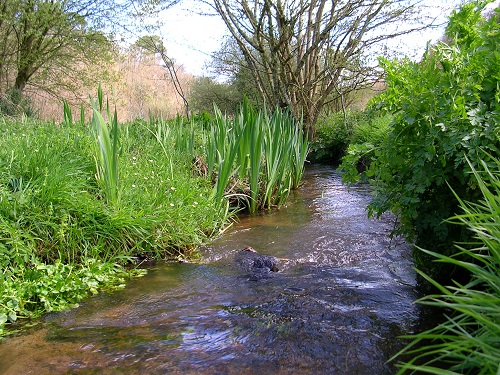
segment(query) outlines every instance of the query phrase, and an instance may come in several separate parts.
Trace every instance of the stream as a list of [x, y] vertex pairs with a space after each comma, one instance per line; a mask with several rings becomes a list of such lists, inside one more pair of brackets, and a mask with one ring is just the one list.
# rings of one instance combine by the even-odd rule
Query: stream
[[[153, 266], [146, 276], [129, 282], [126, 289], [89, 298], [72, 310], [46, 315], [39, 325], [20, 335], [8, 338], [0, 344], [0, 374], [350, 374], [393, 374], [397, 369], [386, 361], [406, 344], [398, 336], [413, 332], [421, 317], [420, 308], [412, 303], [417, 297], [410, 245], [401, 240], [390, 240], [389, 235], [394, 220], [390, 215], [368, 220], [365, 208], [371, 198], [365, 186], [346, 187], [331, 167], [316, 166], [306, 169], [303, 186], [292, 194], [286, 207], [263, 214], [244, 216], [220, 238], [200, 250], [201, 256], [199, 263], [170, 263]], [[233, 260], [236, 252], [249, 245], [261, 253], [281, 258], [280, 270], [268, 278], [256, 279], [236, 266]]]

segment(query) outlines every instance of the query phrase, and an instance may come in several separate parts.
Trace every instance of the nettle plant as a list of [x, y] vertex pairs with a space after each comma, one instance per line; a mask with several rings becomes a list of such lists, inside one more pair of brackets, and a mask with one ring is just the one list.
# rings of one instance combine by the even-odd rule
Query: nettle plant
[[[467, 159], [475, 167], [483, 161], [489, 166], [491, 159], [490, 155], [499, 155], [500, 137], [500, 56], [498, 49], [500, 28], [498, 23], [499, 13], [487, 20], [481, 17], [481, 7], [476, 4], [467, 4], [452, 14], [446, 33], [449, 43], [441, 42], [428, 49], [421, 62], [380, 60], [386, 72], [387, 90], [379, 96], [372, 105], [383, 113], [391, 113], [394, 117], [389, 135], [382, 146], [375, 151], [375, 156], [365, 173], [374, 187], [374, 198], [369, 208], [371, 214], [379, 215], [387, 211], [392, 211], [400, 218], [398, 232], [415, 239], [418, 246], [445, 254], [453, 251], [453, 241], [468, 240], [469, 234], [462, 228], [451, 225], [444, 220], [458, 212], [458, 203], [451, 190], [464, 200], [475, 201], [479, 195], [479, 190], [471, 172]], [[429, 271], [426, 260], [417, 256], [417, 266]]]

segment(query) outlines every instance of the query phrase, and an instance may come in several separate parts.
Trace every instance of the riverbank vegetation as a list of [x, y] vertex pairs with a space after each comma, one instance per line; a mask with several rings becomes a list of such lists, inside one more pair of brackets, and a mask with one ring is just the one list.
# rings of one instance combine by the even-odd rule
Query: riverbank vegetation
[[[8, 323], [73, 306], [87, 294], [123, 286], [126, 278], [143, 273], [132, 266], [146, 259], [178, 259], [191, 256], [193, 248], [222, 232], [238, 209], [252, 212], [282, 205], [292, 189], [299, 185], [310, 137], [313, 161], [341, 162], [344, 182], [370, 182], [375, 195], [368, 212], [375, 217], [391, 210], [399, 220], [395, 232], [415, 242], [414, 260], [422, 278], [443, 294], [426, 297], [422, 302], [456, 311], [444, 324], [417, 337], [411, 349], [416, 356], [404, 369], [446, 373], [416, 362], [435, 357], [458, 372], [477, 373], [476, 363], [499, 360], [497, 344], [485, 331], [498, 335], [496, 316], [498, 293], [498, 176], [500, 143], [499, 12], [486, 19], [480, 12], [490, 1], [472, 1], [451, 15], [444, 39], [429, 48], [420, 61], [379, 59], [384, 72], [372, 66], [373, 46], [394, 36], [387, 26], [404, 18], [415, 20], [416, 1], [401, 9], [396, 1], [386, 9], [361, 1], [339, 3], [335, 13], [322, 2], [286, 9], [279, 2], [240, 8], [238, 1], [216, 0], [214, 5], [230, 30], [233, 39], [220, 50], [219, 73], [230, 67], [229, 81], [223, 84], [205, 77], [197, 80], [185, 74], [167, 55], [161, 37], [141, 37], [121, 52], [101, 23], [136, 9], [132, 0], [117, 8], [115, 2], [36, 2], [41, 6], [8, 0], [2, 10], [0, 53], [0, 112], [5, 115], [24, 115], [18, 118], [0, 117], [0, 334]], [[67, 100], [57, 123], [31, 119], [45, 103], [35, 101], [39, 93]], [[112, 107], [100, 92], [75, 121], [71, 110], [98, 81], [117, 88]], [[190, 120], [174, 115], [189, 109], [185, 101], [167, 100], [162, 94], [191, 84], [199, 91], [190, 93], [196, 114]], [[381, 92], [363, 112], [348, 105], [363, 89], [376, 85]], [[40, 35], [39, 48], [51, 49], [49, 55], [28, 46], [33, 35]], [[249, 103], [271, 103], [277, 110], [255, 110]], [[240, 27], [245, 18], [259, 20], [251, 31]], [[406, 23], [404, 34], [423, 25]], [[368, 32], [382, 25], [382, 34]], [[212, 104], [218, 95], [222, 110]], [[456, 335], [469, 338], [459, 344]], [[118, 118], [139, 119], [123, 123]], [[154, 49], [143, 41], [154, 40]], [[262, 12], [257, 18], [251, 9]], [[298, 28], [307, 32], [289, 32]]]
[[412, 372], [439, 374], [497, 373], [500, 356], [498, 341], [499, 257], [499, 204], [500, 112], [498, 39], [500, 32], [498, 9], [483, 17], [482, 11], [489, 2], [476, 1], [465, 4], [451, 15], [444, 39], [428, 49], [420, 62], [380, 59], [386, 73], [387, 89], [373, 100], [366, 114], [372, 118], [391, 117], [389, 124], [350, 144], [341, 166], [346, 182], [368, 181], [373, 188], [374, 198], [368, 208], [371, 215], [378, 216], [390, 210], [397, 215], [398, 223], [395, 232], [415, 242], [414, 260], [424, 285], [431, 285], [435, 288], [419, 302], [442, 308], [446, 313], [445, 321], [437, 327], [414, 336], [414, 341], [403, 353], [410, 354], [411, 361], [402, 365], [401, 373]]
[[473, 240], [469, 243], [456, 245], [454, 254], [449, 256], [436, 252], [420, 249], [423, 253], [438, 262], [465, 270], [471, 276], [467, 282], [461, 283], [456, 281], [452, 284], [441, 283], [420, 272], [422, 276], [436, 288], [436, 293], [428, 295], [417, 301], [422, 304], [435, 307], [447, 312], [442, 323], [435, 327], [407, 338], [413, 340], [399, 355], [404, 354], [412, 360], [399, 365], [400, 369], [399, 374], [410, 373], [455, 374], [498, 374], [500, 358], [500, 347], [498, 341], [500, 334], [498, 314], [500, 308], [500, 158], [490, 158], [489, 163], [483, 162], [476, 167], [470, 165], [481, 193], [481, 198], [474, 202], [463, 201], [457, 195], [456, 199], [460, 202], [461, 212], [447, 221], [451, 224], [464, 227], [471, 233]]
[[285, 112], [278, 110], [270, 114], [255, 110], [245, 102], [237, 118], [231, 119], [219, 113], [213, 120], [203, 118], [167, 120], [152, 118], [148, 121], [139, 120], [132, 123], [118, 123], [116, 111], [111, 110], [100, 89], [92, 104], [91, 123], [85, 121], [84, 111], [75, 121], [69, 106], [64, 105], [64, 122], [58, 124], [25, 118], [18, 120], [2, 117], [0, 124], [0, 250], [1, 254], [0, 313], [0, 335], [5, 326], [21, 319], [35, 317], [44, 312], [61, 310], [75, 305], [84, 297], [97, 291], [122, 287], [128, 277], [141, 275], [144, 271], [132, 267], [147, 259], [182, 259], [191, 257], [196, 247], [221, 233], [229, 224], [233, 214], [242, 209], [252, 210], [275, 207], [284, 203], [291, 189], [298, 186], [308, 145], [299, 125]]

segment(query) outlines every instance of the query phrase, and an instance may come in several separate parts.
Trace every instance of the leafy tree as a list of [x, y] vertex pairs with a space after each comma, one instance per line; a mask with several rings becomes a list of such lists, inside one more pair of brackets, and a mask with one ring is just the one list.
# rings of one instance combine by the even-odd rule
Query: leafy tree
[[[251, 72], [260, 94], [271, 107], [278, 106], [290, 107], [297, 118], [301, 117], [311, 133], [323, 107], [378, 78], [368, 63], [375, 47], [390, 38], [424, 28], [426, 24], [424, 18], [418, 16], [418, 5], [422, 1], [376, 0], [314, 0], [310, 1], [300, 0], [283, 1], [279, 0], [214, 0], [214, 7], [221, 16], [238, 45]], [[400, 28], [393, 28], [396, 23]]]
[[260, 95], [250, 68], [246, 62], [244, 56], [239, 48], [235, 39], [231, 36], [226, 36], [220, 48], [215, 54], [209, 67], [216, 77], [221, 77], [225, 78], [228, 85], [233, 90], [238, 91], [241, 100], [242, 95], [245, 95], [249, 101], [256, 105], [263, 105], [262, 99]]
[[[381, 60], [387, 75], [388, 88], [375, 102], [374, 107], [394, 115], [390, 133], [380, 149], [373, 150], [375, 157], [366, 173], [370, 177], [375, 189], [374, 199], [370, 206], [370, 212], [379, 215], [386, 211], [393, 211], [400, 219], [399, 231], [411, 238], [415, 237], [417, 246], [443, 254], [447, 254], [454, 249], [453, 243], [457, 241], [467, 241], [471, 234], [463, 228], [452, 225], [445, 220], [459, 212], [456, 194], [462, 199], [473, 202], [478, 199], [479, 191], [468, 162], [475, 168], [482, 163], [493, 168], [492, 157], [500, 155], [500, 56], [498, 52], [500, 29], [497, 16], [486, 20], [479, 14], [487, 2], [471, 2], [452, 14], [446, 33], [449, 43], [440, 42], [428, 51], [421, 62]], [[438, 277], [438, 269], [421, 253], [417, 253], [417, 266], [434, 277]]]

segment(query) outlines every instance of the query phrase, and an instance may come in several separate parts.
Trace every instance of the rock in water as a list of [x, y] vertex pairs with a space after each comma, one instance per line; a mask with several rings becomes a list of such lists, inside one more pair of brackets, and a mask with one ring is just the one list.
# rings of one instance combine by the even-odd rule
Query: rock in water
[[280, 260], [276, 257], [264, 255], [257, 253], [257, 251], [250, 247], [248, 247], [236, 253], [235, 260], [245, 271], [250, 272], [255, 272], [259, 273], [266, 272], [275, 272], [279, 271], [278, 265]]

